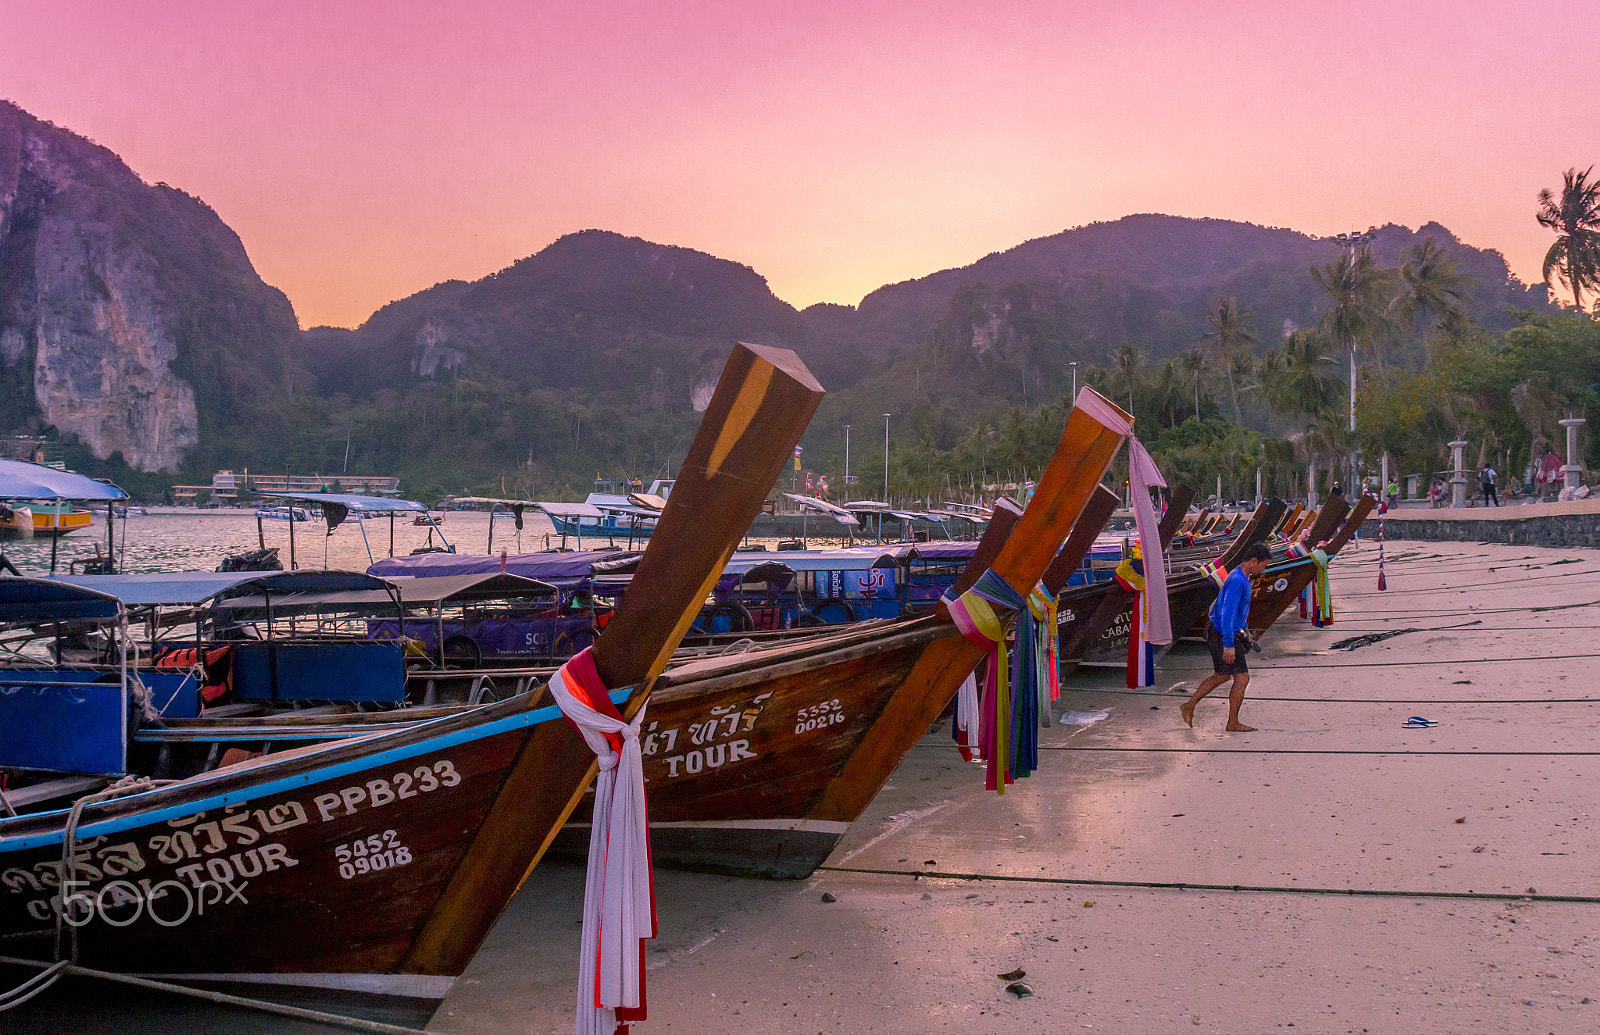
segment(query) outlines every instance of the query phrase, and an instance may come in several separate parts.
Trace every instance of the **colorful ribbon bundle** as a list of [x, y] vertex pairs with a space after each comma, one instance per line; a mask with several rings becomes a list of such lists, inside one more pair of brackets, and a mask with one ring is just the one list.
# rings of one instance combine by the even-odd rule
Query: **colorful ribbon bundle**
[[1129, 633], [1126, 675], [1126, 685], [1133, 689], [1154, 685], [1154, 648], [1149, 638], [1149, 597], [1142, 558], [1136, 553], [1134, 557], [1124, 560], [1115, 571], [1114, 579], [1123, 588], [1137, 594], [1131, 606], [1131, 625]]
[[1328, 571], [1329, 557], [1321, 547], [1308, 548], [1299, 542], [1289, 548], [1286, 554], [1289, 558], [1311, 558], [1317, 569], [1315, 579], [1301, 593], [1301, 617], [1310, 617], [1314, 625], [1319, 628], [1333, 624], [1334, 616], [1330, 583]]
[[1213, 582], [1219, 591], [1228, 577], [1229, 571], [1221, 562], [1220, 558], [1198, 566], [1198, 573]]
[[1049, 593], [1042, 582], [1035, 585], [1027, 601], [1033, 618], [1037, 637], [1036, 654], [1037, 667], [1036, 684], [1039, 700], [1039, 717], [1041, 726], [1047, 727], [1051, 725], [1050, 703], [1060, 699], [1060, 689], [1058, 659], [1058, 599]]
[[654, 938], [656, 925], [652, 871], [639, 732], [645, 709], [641, 707], [632, 724], [624, 722], [610, 701], [588, 648], [565, 663], [548, 685], [562, 714], [575, 725], [598, 759], [583, 916], [576, 1035], [610, 1035], [626, 1032], [628, 1022], [645, 1019], [644, 939]]
[[[1004, 785], [1031, 774], [1037, 767], [1037, 733], [1040, 703], [1037, 682], [1039, 668], [1037, 623], [1026, 599], [992, 570], [984, 572], [972, 589], [953, 600], [949, 592], [943, 598], [961, 635], [989, 652], [976, 723], [978, 755], [987, 762], [986, 788], [1004, 794]], [[1017, 621], [1015, 666], [1010, 664], [1004, 645], [1006, 628], [1014, 617]], [[973, 717], [961, 715], [959, 696], [956, 729], [959, 744], [963, 734], [970, 738]]]

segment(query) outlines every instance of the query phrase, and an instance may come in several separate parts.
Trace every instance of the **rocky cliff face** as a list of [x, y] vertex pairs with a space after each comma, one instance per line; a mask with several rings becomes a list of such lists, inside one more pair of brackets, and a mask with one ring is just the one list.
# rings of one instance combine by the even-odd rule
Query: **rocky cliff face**
[[[222, 353], [237, 357], [243, 374], [265, 365], [269, 371], [282, 366], [298, 329], [286, 298], [260, 282], [237, 239], [209, 209], [171, 187], [146, 185], [112, 153], [0, 101], [0, 403], [0, 433], [46, 424], [76, 436], [102, 458], [119, 452], [130, 466], [144, 470], [174, 471], [202, 437], [204, 405], [227, 393], [229, 378], [203, 379]], [[269, 375], [274, 389], [283, 378]]]

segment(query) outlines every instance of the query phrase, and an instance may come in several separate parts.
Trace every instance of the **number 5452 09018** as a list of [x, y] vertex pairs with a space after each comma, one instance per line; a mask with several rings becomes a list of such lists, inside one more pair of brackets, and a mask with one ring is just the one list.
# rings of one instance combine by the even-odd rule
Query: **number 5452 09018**
[[369, 873], [409, 864], [413, 859], [410, 849], [399, 843], [397, 832], [392, 829], [334, 847], [341, 879], [350, 879], [357, 875]]

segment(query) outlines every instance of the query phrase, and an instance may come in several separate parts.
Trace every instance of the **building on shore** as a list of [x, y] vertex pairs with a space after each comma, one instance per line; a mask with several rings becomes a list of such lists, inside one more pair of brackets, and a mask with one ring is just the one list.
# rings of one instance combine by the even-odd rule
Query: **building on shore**
[[252, 474], [245, 468], [242, 472], [223, 470], [215, 472], [209, 485], [174, 485], [173, 490], [174, 502], [180, 504], [193, 503], [201, 493], [208, 493], [211, 502], [232, 503], [247, 493], [298, 492], [341, 492], [368, 495], [392, 496], [398, 493], [399, 480], [397, 476], [355, 475], [345, 474], [333, 475]]

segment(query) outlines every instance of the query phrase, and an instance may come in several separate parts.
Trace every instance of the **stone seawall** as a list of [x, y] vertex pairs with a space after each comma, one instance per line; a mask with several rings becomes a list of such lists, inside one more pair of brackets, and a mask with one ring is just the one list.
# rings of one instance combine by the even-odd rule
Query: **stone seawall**
[[[1422, 510], [1401, 509], [1388, 514], [1383, 527], [1386, 540], [1464, 541], [1549, 547], [1600, 547], [1600, 499], [1501, 507], [1453, 508]], [[1374, 515], [1363, 524], [1361, 534], [1365, 537], [1376, 537], [1380, 520]]]

